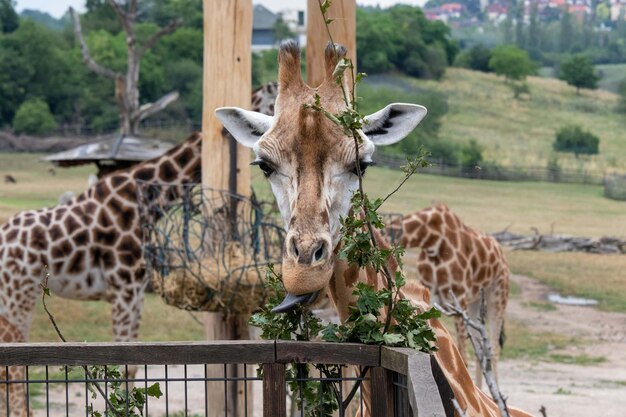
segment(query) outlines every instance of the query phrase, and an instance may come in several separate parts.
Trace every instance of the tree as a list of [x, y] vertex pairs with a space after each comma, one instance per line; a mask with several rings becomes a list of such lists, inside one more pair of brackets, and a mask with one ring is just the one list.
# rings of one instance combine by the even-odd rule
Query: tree
[[16, 132], [38, 135], [42, 135], [48, 133], [56, 128], [57, 126], [56, 122], [50, 111], [48, 104], [40, 98], [32, 98], [22, 103], [18, 109], [13, 120], [13, 127]]
[[275, 22], [273, 26], [274, 33], [276, 41], [279, 42], [286, 39], [291, 39], [296, 37], [296, 34], [292, 31], [288, 25], [283, 19], [279, 17]]
[[507, 81], [512, 80], [522, 80], [534, 72], [534, 65], [528, 56], [527, 52], [512, 45], [500, 45], [493, 49], [491, 58], [489, 62], [489, 67], [495, 71], [499, 75], [503, 75]]
[[12, 32], [18, 28], [19, 24], [19, 18], [14, 8], [14, 1], [10, 0], [0, 0], [0, 33], [8, 33]]
[[575, 154], [576, 158], [581, 154], [598, 154], [599, 150], [599, 138], [588, 131], [583, 131], [580, 126], [565, 126], [557, 131], [555, 141], [553, 144], [553, 150], [561, 152], [570, 152]]
[[566, 7], [562, 14], [560, 22], [559, 44], [559, 48], [560, 52], [570, 52], [571, 47], [573, 39], [574, 30], [571, 16], [567, 4]]
[[560, 69], [560, 79], [577, 88], [577, 94], [579, 94], [580, 88], [596, 89], [599, 77], [596, 75], [594, 67], [587, 57], [583, 55], [572, 55], [562, 63]]
[[141, 41], [136, 31], [136, 24], [138, 8], [138, 0], [129, 0], [126, 10], [114, 0], [106, 0], [115, 13], [123, 29], [125, 36], [127, 55], [126, 74], [105, 67], [96, 61], [92, 56], [82, 33], [80, 18], [74, 10], [70, 8], [70, 13], [74, 22], [75, 35], [79, 43], [84, 61], [90, 70], [99, 75], [115, 81], [115, 96], [119, 113], [121, 130], [123, 134], [133, 134], [137, 133], [141, 121], [162, 110], [178, 98], [178, 92], [174, 91], [166, 94], [154, 102], [150, 103], [140, 104], [139, 83], [140, 65], [147, 52], [156, 45], [160, 38], [175, 31], [181, 24], [180, 20], [174, 19], [166, 26], [155, 31], [145, 39]]

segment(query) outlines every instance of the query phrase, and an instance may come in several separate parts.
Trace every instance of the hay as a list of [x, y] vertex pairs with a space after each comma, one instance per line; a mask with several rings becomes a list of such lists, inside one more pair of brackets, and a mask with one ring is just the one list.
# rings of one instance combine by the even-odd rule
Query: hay
[[265, 265], [257, 263], [251, 256], [246, 256], [239, 242], [228, 242], [224, 246], [219, 257], [214, 256], [206, 257], [202, 260], [180, 259], [188, 257], [180, 254], [172, 255], [176, 259], [170, 260], [169, 265], [186, 265], [172, 270], [167, 273], [152, 273], [152, 283], [154, 291], [162, 297], [167, 304], [186, 310], [223, 312], [237, 314], [244, 314], [253, 312], [259, 309], [265, 302], [265, 290], [263, 284], [263, 278], [265, 274]]

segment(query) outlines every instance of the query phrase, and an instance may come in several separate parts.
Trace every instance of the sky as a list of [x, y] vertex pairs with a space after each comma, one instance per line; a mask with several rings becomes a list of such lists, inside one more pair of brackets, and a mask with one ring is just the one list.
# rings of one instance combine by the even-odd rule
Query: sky
[[[67, 10], [71, 6], [79, 11], [83, 11], [85, 0], [17, 0], [16, 7], [19, 12], [25, 9], [33, 9], [46, 12], [56, 18], [61, 17]], [[277, 11], [288, 8], [296, 8], [298, 9], [305, 8], [306, 0], [253, 0], [254, 4], [262, 4], [272, 11]], [[418, 5], [424, 4], [427, 0], [357, 0], [357, 4], [362, 5], [379, 5], [382, 7], [387, 7], [394, 4], [399, 3]]]

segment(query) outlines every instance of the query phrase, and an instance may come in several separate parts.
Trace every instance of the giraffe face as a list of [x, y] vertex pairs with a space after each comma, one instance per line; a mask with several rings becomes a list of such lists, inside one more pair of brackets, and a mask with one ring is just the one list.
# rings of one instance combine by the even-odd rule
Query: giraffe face
[[[268, 179], [276, 199], [287, 230], [283, 260], [283, 281], [288, 294], [303, 296], [300, 300], [310, 301], [328, 285], [334, 269], [334, 250], [340, 242], [340, 217], [349, 214], [351, 194], [358, 188], [357, 165], [364, 171], [371, 162], [376, 144], [391, 144], [400, 140], [414, 128], [427, 112], [422, 106], [403, 104], [391, 105], [368, 117], [367, 127], [361, 132], [357, 149], [354, 138], [345, 134], [342, 128], [331, 121], [322, 113], [302, 106], [314, 102], [316, 93], [323, 108], [332, 113], [337, 113], [345, 109], [341, 89], [330, 76], [337, 62], [337, 55], [332, 47], [326, 50], [327, 81], [316, 90], [305, 85], [300, 76], [299, 52], [293, 43], [281, 46], [279, 57], [279, 89], [274, 118], [235, 108], [219, 108], [216, 113], [224, 125], [239, 142], [254, 149], [257, 158], [253, 164], [258, 165]], [[339, 54], [346, 54], [342, 48]]]

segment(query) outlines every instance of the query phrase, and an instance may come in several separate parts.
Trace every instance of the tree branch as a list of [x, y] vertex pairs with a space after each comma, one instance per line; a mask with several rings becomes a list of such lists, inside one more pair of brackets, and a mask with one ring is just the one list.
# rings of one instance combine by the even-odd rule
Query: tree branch
[[[130, 9], [130, 13], [128, 13], [120, 7], [120, 5], [114, 0], [106, 0], [112, 8], [116, 14], [126, 33], [127, 43], [129, 43], [129, 36], [134, 44], [134, 31], [132, 26], [132, 22], [134, 22], [135, 17], [135, 13], [133, 13], [133, 8], [134, 6], [136, 11], [136, 1], [131, 2], [129, 9]], [[133, 2], [135, 4], [133, 7]]]
[[93, 58], [90, 53], [87, 45], [82, 33], [82, 29], [79, 16], [74, 10], [73, 8], [70, 8], [70, 14], [74, 22], [75, 35], [80, 46], [83, 58], [83, 60], [88, 67], [90, 69], [97, 74], [108, 78], [115, 79], [119, 77], [123, 75], [116, 72], [97, 63]]
[[140, 60], [146, 52], [150, 49], [157, 43], [160, 38], [173, 32], [177, 29], [182, 25], [182, 19], [175, 19], [170, 21], [168, 25], [162, 28], [151, 36], [143, 45], [141, 49], [138, 54]]
[[133, 115], [133, 119], [140, 121], [145, 119], [158, 112], [166, 108], [170, 104], [174, 101], [178, 99], [179, 95], [178, 91], [174, 91], [165, 95], [155, 102], [142, 105]]
[[[488, 337], [486, 329], [483, 323], [472, 321], [467, 313], [461, 306], [456, 296], [450, 291], [450, 296], [455, 304], [447, 303], [444, 308], [436, 304], [435, 305], [444, 315], [461, 317], [465, 323], [468, 336], [473, 347], [484, 377], [493, 398], [496, 402], [500, 411], [501, 417], [510, 417], [505, 397], [499, 389], [494, 377], [491, 362], [493, 355], [492, 347]], [[475, 340], [477, 339], [470, 330], [471, 328], [479, 332], [480, 336], [480, 340]]]

